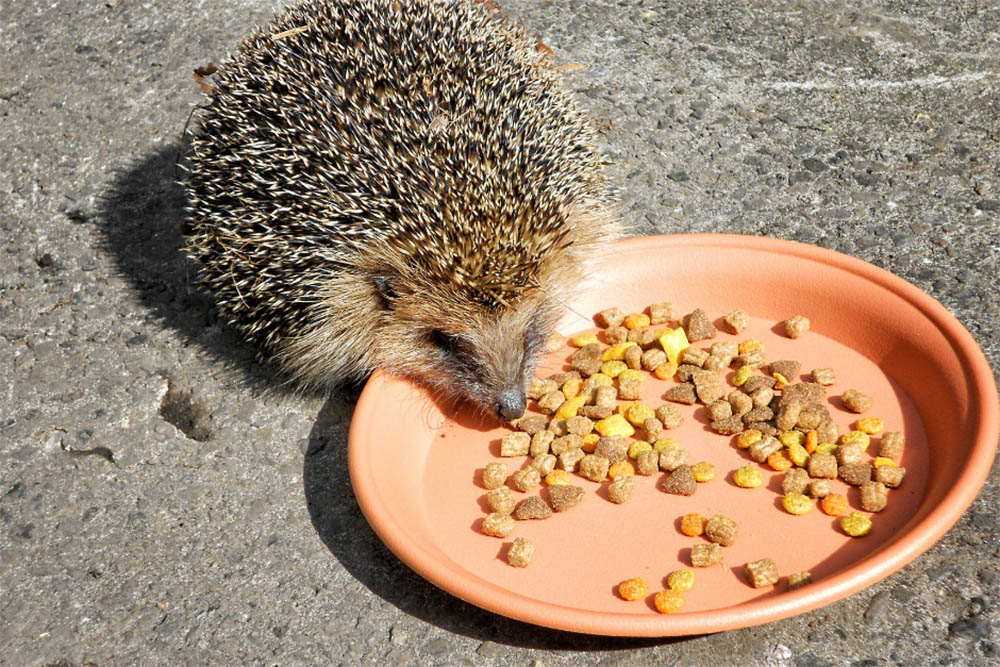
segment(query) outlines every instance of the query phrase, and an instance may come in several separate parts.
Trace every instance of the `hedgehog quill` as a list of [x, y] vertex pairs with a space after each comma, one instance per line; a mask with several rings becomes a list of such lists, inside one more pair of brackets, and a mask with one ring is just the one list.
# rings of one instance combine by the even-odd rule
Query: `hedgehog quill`
[[563, 303], [584, 274], [586, 264], [621, 233], [592, 126], [535, 43], [500, 17], [493, 2], [413, 0], [311, 0], [290, 8], [245, 39], [212, 79], [183, 180], [188, 195], [186, 251], [199, 263], [201, 284], [214, 294], [221, 316], [304, 386], [327, 388], [380, 367], [510, 420], [524, 414], [526, 388], [539, 352], [563, 311]]

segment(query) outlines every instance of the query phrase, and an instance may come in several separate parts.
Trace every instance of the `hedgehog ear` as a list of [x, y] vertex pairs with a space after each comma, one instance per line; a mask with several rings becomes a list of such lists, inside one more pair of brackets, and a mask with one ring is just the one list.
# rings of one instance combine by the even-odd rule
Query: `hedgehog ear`
[[393, 280], [391, 276], [387, 274], [377, 274], [372, 278], [376, 293], [380, 301], [380, 305], [383, 310], [391, 310], [394, 302], [399, 296], [393, 288]]

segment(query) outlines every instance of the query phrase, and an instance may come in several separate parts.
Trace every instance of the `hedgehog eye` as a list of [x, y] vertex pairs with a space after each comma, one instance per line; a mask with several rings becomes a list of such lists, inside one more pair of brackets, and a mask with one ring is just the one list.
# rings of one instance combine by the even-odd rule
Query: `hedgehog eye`
[[454, 357], [458, 357], [462, 351], [463, 346], [461, 341], [458, 336], [446, 333], [438, 329], [434, 329], [429, 334], [429, 338], [432, 344], [449, 355]]

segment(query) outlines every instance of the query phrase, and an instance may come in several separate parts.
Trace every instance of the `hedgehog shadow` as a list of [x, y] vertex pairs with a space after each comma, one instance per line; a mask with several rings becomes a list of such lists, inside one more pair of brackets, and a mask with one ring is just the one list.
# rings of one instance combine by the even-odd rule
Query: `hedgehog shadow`
[[[181, 225], [184, 219], [185, 193], [176, 180], [177, 145], [164, 145], [117, 172], [102, 192], [94, 221], [102, 250], [113, 260], [120, 275], [127, 281], [133, 292], [158, 323], [179, 332], [186, 343], [196, 345], [223, 365], [256, 394], [292, 393], [293, 389], [277, 369], [257, 362], [254, 348], [243, 340], [235, 330], [220, 320], [214, 311], [212, 297], [198, 288], [195, 283], [196, 270], [193, 262], [184, 255]], [[86, 221], [87, 215], [78, 211], [69, 211], [69, 217]]]
[[349, 573], [376, 595], [405, 613], [454, 633], [481, 640], [528, 648], [589, 651], [634, 649], [681, 641], [689, 638], [647, 638], [603, 637], [549, 629], [510, 619], [476, 607], [441, 590], [409, 569], [380, 541], [367, 522], [354, 498], [349, 477], [347, 454], [347, 436], [357, 394], [345, 389], [330, 397], [317, 416], [303, 463], [303, 485], [310, 517], [321, 540]]

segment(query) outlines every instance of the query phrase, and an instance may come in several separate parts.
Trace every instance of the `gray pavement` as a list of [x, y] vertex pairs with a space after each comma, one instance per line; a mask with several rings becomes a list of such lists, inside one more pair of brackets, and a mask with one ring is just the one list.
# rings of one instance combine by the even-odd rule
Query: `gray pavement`
[[[296, 396], [212, 315], [209, 299], [193, 290], [191, 268], [179, 255], [182, 194], [172, 179], [178, 136], [199, 93], [191, 69], [223, 58], [252, 23], [266, 19], [279, 3], [273, 0], [142, 2], [135, 0], [0, 1], [0, 665], [252, 664], [633, 665], [761, 664], [782, 665], [998, 664], [1000, 604], [1000, 475], [995, 467], [976, 503], [941, 542], [902, 571], [870, 589], [822, 609], [765, 626], [682, 640], [635, 640], [583, 636], [536, 628], [467, 606], [418, 578], [380, 544], [357, 509], [346, 473], [345, 440], [355, 395]], [[508, 1], [501, 4], [555, 50], [557, 62], [584, 64], [568, 81], [598, 120], [634, 233], [717, 231], [785, 237], [837, 249], [884, 267], [928, 291], [961, 319], [1000, 369], [997, 284], [1000, 241], [1000, 8], [995, 2], [893, 1], [854, 3], [778, 0], [643, 2]]]

